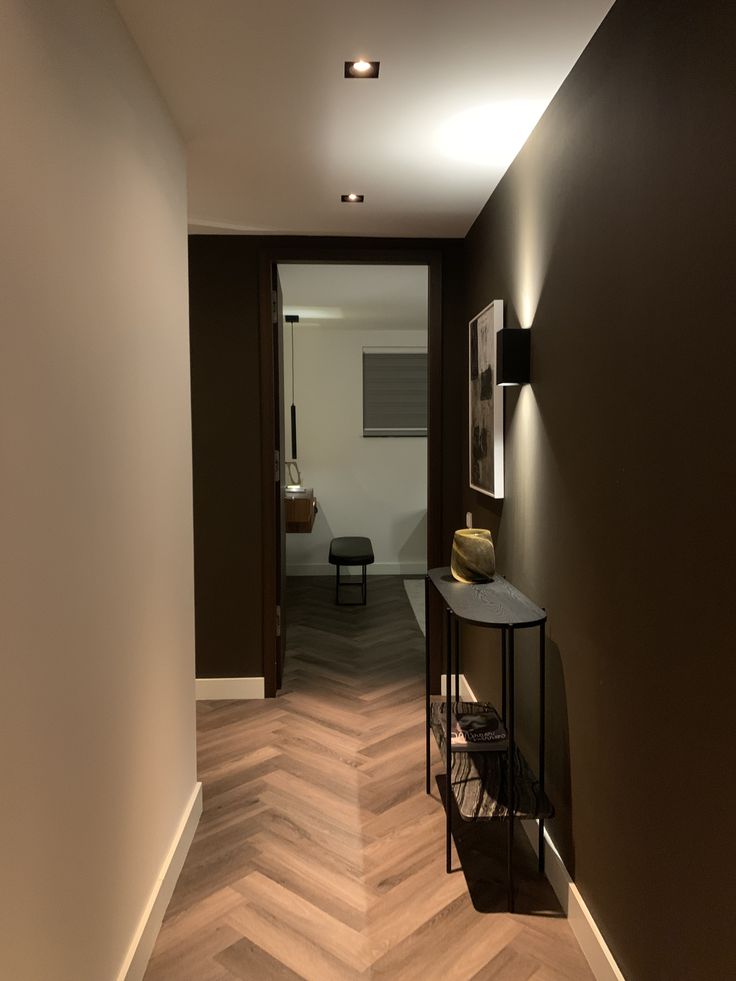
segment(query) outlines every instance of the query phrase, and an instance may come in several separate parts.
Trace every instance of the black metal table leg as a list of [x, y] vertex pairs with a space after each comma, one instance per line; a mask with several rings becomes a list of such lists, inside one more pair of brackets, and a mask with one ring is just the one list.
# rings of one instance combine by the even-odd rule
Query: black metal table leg
[[455, 702], [457, 708], [457, 704], [460, 700], [460, 635], [461, 625], [459, 619], [455, 618], [455, 623], [455, 681]]
[[507, 688], [507, 640], [505, 627], [501, 629], [501, 662], [502, 668], [501, 691], [501, 697], [502, 701], [501, 712], [502, 721], [506, 724]]
[[452, 611], [447, 607], [447, 642], [446, 665], [446, 695], [445, 699], [446, 739], [446, 873], [452, 873], [452, 761], [451, 738], [451, 696], [452, 674]]
[[507, 642], [508, 664], [507, 670], [508, 682], [507, 726], [508, 734], [507, 777], [508, 800], [507, 835], [507, 874], [508, 908], [511, 913], [514, 909], [513, 851], [514, 833], [515, 777], [515, 752], [514, 737], [515, 715], [514, 680], [514, 631], [512, 626], [507, 629]]
[[[539, 687], [540, 691], [539, 720], [539, 774], [540, 800], [544, 800], [545, 764], [545, 694], [546, 680], [545, 657], [545, 624], [541, 623], [539, 629], [540, 633], [539, 642]], [[538, 824], [538, 868], [540, 873], [544, 873], [545, 867], [544, 817], [540, 816]]]
[[426, 762], [426, 793], [430, 795], [431, 767], [431, 737], [430, 716], [431, 710], [430, 687], [430, 653], [428, 624], [429, 620], [429, 600], [430, 596], [429, 577], [425, 577], [425, 715], [426, 727], [425, 740]]

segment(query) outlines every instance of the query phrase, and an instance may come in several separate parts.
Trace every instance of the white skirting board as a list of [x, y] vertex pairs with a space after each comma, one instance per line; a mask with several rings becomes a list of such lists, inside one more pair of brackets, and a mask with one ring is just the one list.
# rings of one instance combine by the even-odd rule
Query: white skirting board
[[263, 677], [238, 677], [234, 678], [197, 678], [195, 684], [195, 695], [197, 700], [222, 700], [261, 699], [265, 698], [265, 683]]
[[[571, 928], [582, 950], [597, 981], [626, 981], [606, 943], [577, 887], [572, 880], [553, 842], [545, 828], [545, 873], [567, 917]], [[535, 854], [538, 854], [538, 821], [524, 819], [521, 823], [533, 847]]]
[[168, 853], [163, 863], [140, 920], [122, 966], [117, 976], [117, 981], [142, 981], [165, 913], [189, 849], [202, 812], [202, 784], [198, 782], [185, 809]]
[[[377, 575], [425, 575], [427, 570], [426, 562], [392, 563], [383, 563], [377, 562], [367, 566], [367, 572], [368, 576]], [[302, 565], [298, 564], [288, 564], [286, 570], [287, 576], [330, 576], [335, 577], [336, 567], [328, 563]], [[350, 566], [342, 565], [341, 570], [341, 576], [354, 575], [362, 575], [362, 566]]]
[[[551, 884], [579, 944], [597, 981], [626, 981], [618, 966], [577, 887], [572, 880], [554, 843], [545, 828], [545, 874]], [[522, 820], [522, 825], [536, 854], [538, 850], [538, 822], [534, 820]], [[467, 701], [478, 701], [463, 673], [460, 677], [460, 696]], [[441, 693], [445, 694], [447, 676], [443, 675]]]
[[[468, 701], [476, 701], [478, 700], [475, 695], [466, 679], [464, 674], [460, 674], [459, 678], [460, 684], [460, 694], [462, 699]], [[441, 678], [441, 694], [446, 695], [446, 676], [444, 673]]]

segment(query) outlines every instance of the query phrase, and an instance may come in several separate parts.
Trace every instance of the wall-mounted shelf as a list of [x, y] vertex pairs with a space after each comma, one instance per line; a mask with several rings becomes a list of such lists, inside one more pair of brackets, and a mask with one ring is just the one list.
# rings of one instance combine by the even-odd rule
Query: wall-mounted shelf
[[298, 490], [285, 490], [285, 532], [290, 533], [311, 533], [318, 508], [313, 489], [309, 488], [302, 488]]

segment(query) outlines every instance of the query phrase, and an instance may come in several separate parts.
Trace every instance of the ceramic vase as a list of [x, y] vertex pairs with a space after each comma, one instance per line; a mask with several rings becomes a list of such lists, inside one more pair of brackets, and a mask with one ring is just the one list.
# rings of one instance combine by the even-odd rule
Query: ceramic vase
[[489, 582], [495, 573], [495, 552], [490, 531], [486, 529], [472, 528], [459, 529], [454, 534], [451, 563], [451, 571], [454, 578], [463, 583]]

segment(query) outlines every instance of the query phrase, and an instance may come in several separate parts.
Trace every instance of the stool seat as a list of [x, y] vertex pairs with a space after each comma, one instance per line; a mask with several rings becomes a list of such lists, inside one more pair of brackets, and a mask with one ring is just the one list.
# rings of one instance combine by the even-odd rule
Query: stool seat
[[368, 537], [350, 536], [333, 538], [330, 545], [329, 560], [330, 564], [337, 565], [365, 565], [374, 563], [374, 555], [371, 541]]
[[[336, 566], [335, 601], [337, 605], [366, 605], [367, 599], [367, 581], [366, 568], [368, 564], [374, 563], [374, 555], [371, 541], [368, 537], [352, 536], [332, 538], [329, 554], [329, 562]], [[340, 602], [340, 569], [342, 565], [351, 566], [360, 565], [362, 569], [361, 584], [361, 604]]]

